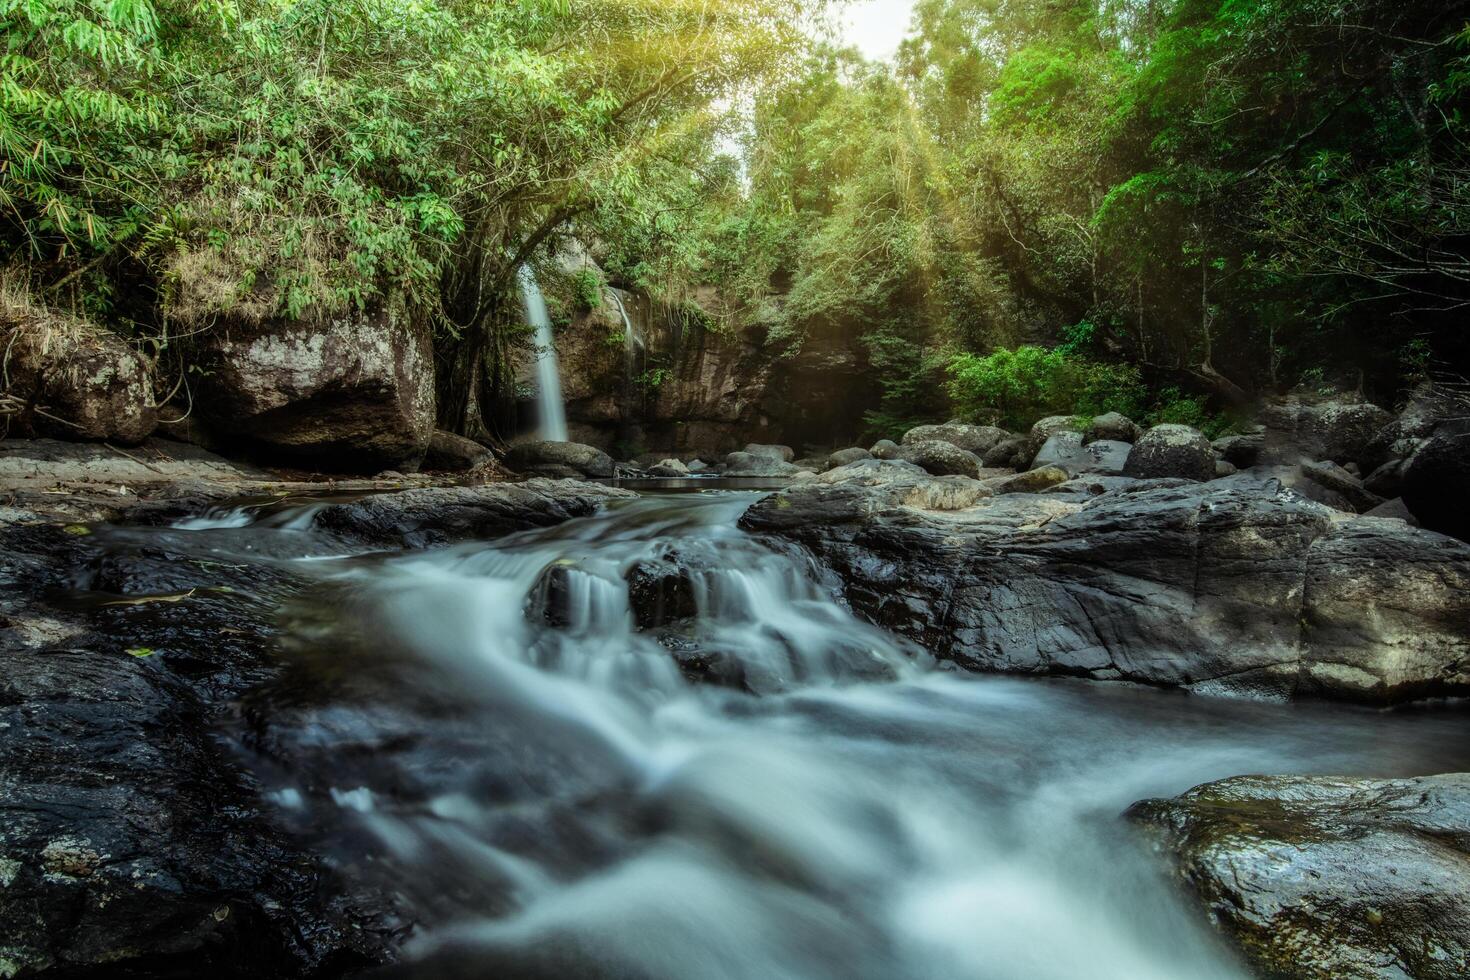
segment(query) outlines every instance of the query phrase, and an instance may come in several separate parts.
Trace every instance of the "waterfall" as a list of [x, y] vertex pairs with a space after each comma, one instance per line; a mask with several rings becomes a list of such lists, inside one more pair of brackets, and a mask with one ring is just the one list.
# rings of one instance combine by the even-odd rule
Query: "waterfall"
[[538, 414], [541, 437], [547, 441], [567, 442], [569, 438], [559, 372], [559, 364], [545, 300], [530, 266], [521, 266], [519, 278], [526, 318], [535, 331], [535, 340], [537, 347]]
[[624, 327], [624, 339], [625, 355], [630, 364], [636, 351], [642, 344], [636, 333], [620, 293], [617, 289], [609, 288], [608, 292], [612, 297], [621, 317]]

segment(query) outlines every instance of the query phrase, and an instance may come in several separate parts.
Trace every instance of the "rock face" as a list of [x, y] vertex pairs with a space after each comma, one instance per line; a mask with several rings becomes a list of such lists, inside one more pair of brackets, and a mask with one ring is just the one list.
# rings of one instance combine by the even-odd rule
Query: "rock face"
[[1402, 493], [1404, 503], [1424, 527], [1470, 541], [1470, 422], [1442, 424], [1408, 463], [1403, 474]]
[[1470, 774], [1402, 780], [1361, 780], [1296, 777], [1243, 777], [1198, 787], [1175, 799], [1144, 801], [1128, 814], [1154, 837], [1186, 888], [1203, 904], [1213, 923], [1245, 953], [1259, 975], [1307, 980], [1365, 980], [1396, 977], [1448, 980], [1470, 976]]
[[903, 445], [913, 445], [934, 441], [945, 442], [977, 455], [982, 456], [1010, 434], [996, 426], [978, 426], [955, 422], [942, 425], [925, 425], [910, 430], [903, 436]]
[[1032, 468], [1051, 466], [1059, 467], [1074, 476], [1086, 474], [1121, 475], [1133, 448], [1129, 443], [1107, 440], [1099, 440], [1084, 444], [1084, 436], [1074, 431], [1065, 431], [1057, 433], [1047, 440], [1032, 462]]
[[973, 454], [949, 442], [932, 441], [905, 443], [900, 449], [897, 458], [915, 464], [935, 476], [956, 475], [977, 477], [981, 464], [979, 459]]
[[1162, 424], [1152, 428], [1141, 437], [1130, 453], [1123, 471], [1128, 476], [1147, 479], [1178, 478], [1208, 481], [1216, 477], [1216, 459], [1210, 443], [1200, 432], [1187, 426], [1171, 424]]
[[597, 479], [612, 478], [616, 466], [610, 456], [593, 447], [575, 443], [535, 441], [514, 445], [506, 456], [507, 462], [513, 469], [524, 474], [560, 478], [587, 477]]
[[16, 418], [32, 434], [73, 440], [112, 441], [130, 445], [140, 443], [153, 432], [158, 422], [151, 376], [146, 360], [120, 338], [81, 321], [49, 315], [11, 324], [0, 323], [0, 355], [5, 355], [4, 368], [10, 385], [6, 392], [31, 408]]
[[391, 306], [366, 314], [346, 315], [329, 320], [241, 322], [225, 320], [199, 337], [199, 363], [208, 372], [195, 386], [196, 407], [213, 430], [243, 440], [272, 457], [321, 468], [357, 472], [413, 468], [423, 459], [434, 430], [435, 405], [432, 354], [427, 326]]
[[802, 543], [845, 583], [844, 596], [862, 616], [919, 642], [937, 655], [979, 671], [1121, 679], [1214, 692], [1329, 697], [1383, 703], [1470, 692], [1470, 546], [1390, 520], [1347, 519], [1276, 485], [1240, 477], [1208, 484], [1124, 480], [1096, 495], [1001, 493], [959, 513], [932, 514], [911, 508], [884, 512], [885, 500], [873, 489], [845, 483], [802, 485], [758, 503], [744, 518], [747, 528]]

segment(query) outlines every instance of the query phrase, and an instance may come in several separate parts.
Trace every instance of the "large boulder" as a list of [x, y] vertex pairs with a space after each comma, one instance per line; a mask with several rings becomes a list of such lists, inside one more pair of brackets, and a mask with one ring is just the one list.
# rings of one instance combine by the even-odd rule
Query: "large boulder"
[[505, 460], [511, 468], [523, 474], [556, 478], [570, 478], [585, 477], [597, 479], [614, 477], [615, 463], [610, 456], [594, 447], [576, 443], [547, 441], [532, 441], [517, 444], [510, 449]]
[[1260, 418], [1266, 427], [1265, 462], [1293, 464], [1303, 459], [1364, 463], [1372, 454], [1370, 448], [1381, 432], [1396, 420], [1387, 410], [1351, 395], [1341, 394], [1323, 398], [1311, 398], [1295, 395], [1262, 407]]
[[140, 443], [153, 432], [158, 422], [154, 391], [147, 361], [119, 337], [87, 322], [47, 312], [15, 317], [11, 323], [4, 323], [5, 311], [0, 308], [0, 358], [8, 385], [0, 394], [10, 396], [19, 426], [11, 426], [14, 432], [72, 440], [117, 442], [130, 445]]
[[1362, 480], [1335, 463], [1323, 461], [1304, 461], [1301, 465], [1302, 472], [1310, 480], [1342, 497], [1353, 511], [1361, 513], [1371, 510], [1384, 503], [1384, 498], [1366, 489]]
[[984, 467], [1020, 470], [1028, 468], [1035, 454], [1030, 448], [1030, 435], [1014, 435], [1002, 440], [983, 457]]
[[980, 426], [954, 422], [942, 425], [924, 425], [910, 430], [903, 436], [902, 445], [913, 445], [934, 441], [945, 442], [977, 455], [982, 456], [1010, 434], [996, 426]]
[[465, 472], [492, 464], [495, 458], [487, 447], [473, 440], [452, 433], [436, 430], [431, 436], [423, 465], [426, 470], [448, 472]]
[[194, 387], [196, 407], [212, 429], [244, 441], [265, 454], [316, 468], [365, 472], [416, 467], [423, 458], [434, 430], [435, 404], [432, 352], [427, 324], [391, 305], [369, 312], [297, 320], [225, 318], [198, 338], [197, 364], [204, 370]]
[[648, 469], [648, 473], [654, 477], [668, 479], [688, 478], [691, 474], [689, 467], [679, 459], [667, 458], [660, 461]]
[[1099, 440], [1084, 444], [1084, 435], [1074, 431], [1062, 431], [1054, 435], [1045, 443], [1032, 462], [1033, 469], [1051, 466], [1059, 467], [1073, 476], [1087, 474], [1122, 475], [1133, 446], [1125, 442]]
[[890, 460], [899, 458], [900, 446], [889, 439], [881, 439], [870, 448], [870, 453], [873, 458], [884, 460]]
[[1370, 472], [1392, 461], [1406, 459], [1412, 455], [1443, 421], [1470, 414], [1462, 396], [1426, 380], [1410, 393], [1398, 415], [1371, 440], [1358, 460], [1366, 472]]
[[873, 454], [869, 450], [858, 447], [855, 447], [836, 451], [828, 456], [828, 464], [830, 468], [837, 468], [859, 461], [873, 458]]
[[1242, 950], [1258, 975], [1309, 980], [1405, 977], [1452, 980], [1470, 975], [1470, 775], [1459, 774], [1400, 780], [1246, 776], [1204, 785], [1175, 798], [1136, 803], [1128, 815], [1152, 836], [1184, 887], [1207, 911], [1210, 921]]
[[1209, 441], [1199, 431], [1187, 426], [1174, 424], [1162, 424], [1153, 427], [1139, 439], [1130, 453], [1123, 471], [1125, 475], [1137, 478], [1179, 478], [1208, 481], [1216, 477], [1216, 457]]
[[745, 446], [743, 452], [752, 455], [773, 459], [780, 462], [791, 463], [795, 458], [795, 452], [790, 446], [778, 445], [756, 444], [752, 443]]
[[1060, 432], [1067, 431], [1083, 432], [1085, 419], [1075, 416], [1052, 416], [1041, 419], [1034, 424], [1028, 433], [1024, 461], [1018, 455], [1016, 468], [1021, 469], [1029, 468], [1036, 455], [1050, 438]]
[[792, 477], [801, 471], [790, 463], [782, 460], [777, 455], [767, 454], [758, 455], [747, 452], [733, 452], [726, 457], [724, 476], [738, 478], [775, 478]]
[[981, 467], [980, 461], [975, 455], [948, 442], [928, 441], [929, 442], [908, 443], [902, 446], [898, 455], [898, 459], [916, 464], [931, 474], [936, 476], [953, 475], [976, 477]]
[[1470, 541], [1470, 422], [1456, 422], [1440, 426], [1408, 463], [1403, 475], [1402, 500], [1424, 527]]
[[1220, 458], [1239, 469], [1248, 469], [1258, 465], [1265, 450], [1266, 438], [1264, 430], [1245, 433], [1237, 433], [1221, 437], [1210, 444]]
[[1470, 693], [1470, 546], [1393, 520], [1347, 518], [1279, 486], [1239, 477], [1207, 483], [1125, 481], [1096, 495], [1008, 493], [1006, 485], [986, 484], [995, 494], [955, 517], [886, 512], [872, 490], [843, 484], [841, 494], [821, 494], [803, 485], [759, 502], [745, 515], [745, 527], [801, 543], [844, 582], [844, 596], [858, 613], [963, 666], [982, 671], [1119, 679], [1224, 694], [1325, 697], [1383, 703]]
[[1094, 418], [1085, 435], [1085, 442], [1112, 441], [1132, 444], [1140, 437], [1143, 431], [1141, 427], [1126, 416], [1116, 412], [1109, 412]]

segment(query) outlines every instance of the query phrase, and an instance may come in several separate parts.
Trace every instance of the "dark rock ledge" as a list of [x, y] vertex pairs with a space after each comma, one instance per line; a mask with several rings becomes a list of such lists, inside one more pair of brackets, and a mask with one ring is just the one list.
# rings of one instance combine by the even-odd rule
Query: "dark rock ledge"
[[[227, 564], [172, 537], [63, 523], [127, 509], [132, 519], [163, 521], [183, 508], [226, 496], [227, 484], [156, 486], [147, 496], [122, 498], [102, 487], [50, 495], [22, 488], [0, 497], [0, 976], [242, 978], [346, 975], [392, 959], [405, 929], [394, 895], [333, 862], [281, 826], [278, 811], [235, 752], [239, 697], [280, 675], [276, 630], [277, 605], [304, 584], [285, 563]], [[316, 514], [320, 546], [353, 550], [438, 544], [555, 523], [590, 511], [625, 492], [583, 483], [533, 481], [529, 484], [419, 490], [334, 503]]]
[[978, 671], [1116, 679], [1216, 693], [1337, 698], [1377, 703], [1470, 694], [1470, 545], [1393, 520], [1345, 515], [1268, 482], [1236, 477], [1202, 483], [1104, 478], [1074, 481], [1040, 493], [1001, 493], [1003, 485], [878, 470], [903, 464], [869, 462], [787, 490], [756, 505], [743, 520], [747, 529], [805, 547], [841, 580], [846, 598], [861, 616], [921, 643], [937, 655]]

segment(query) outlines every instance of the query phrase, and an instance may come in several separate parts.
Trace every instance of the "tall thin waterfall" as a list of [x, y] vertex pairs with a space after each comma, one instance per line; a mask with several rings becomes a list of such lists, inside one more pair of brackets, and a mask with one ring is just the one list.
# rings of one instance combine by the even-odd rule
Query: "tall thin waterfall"
[[519, 278], [526, 318], [535, 330], [535, 340], [537, 348], [538, 413], [541, 437], [547, 441], [566, 442], [569, 438], [559, 372], [559, 364], [546, 303], [533, 272], [529, 266], [521, 266]]

